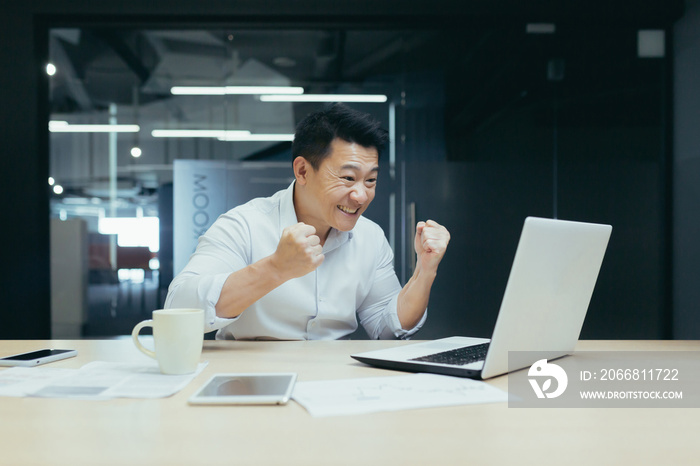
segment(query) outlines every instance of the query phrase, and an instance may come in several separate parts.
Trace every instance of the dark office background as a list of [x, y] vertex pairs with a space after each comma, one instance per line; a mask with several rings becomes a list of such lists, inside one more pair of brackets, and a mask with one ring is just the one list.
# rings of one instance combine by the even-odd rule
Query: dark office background
[[[694, 2], [656, 0], [630, 3], [621, 1], [529, 2], [514, 1], [293, 1], [159, 1], [83, 2], [55, 0], [3, 3], [0, 19], [0, 140], [2, 144], [0, 179], [4, 200], [0, 260], [0, 338], [51, 338], [49, 253], [48, 81], [44, 69], [48, 54], [48, 30], [54, 27], [110, 26], [131, 27], [220, 27], [227, 24], [263, 27], [370, 27], [439, 28], [456, 38], [487, 29], [494, 34], [508, 34], [530, 23], [554, 23], [559, 31], [554, 39], [531, 38], [505, 50], [487, 34], [472, 44], [445, 43], [445, 51], [433, 59], [450, 61], [450, 75], [445, 77], [444, 111], [433, 110], [430, 96], [406, 101], [396, 124], [407, 134], [424, 132], [420, 146], [412, 146], [409, 138], [404, 149], [408, 201], [415, 204], [416, 217], [434, 216], [451, 230], [453, 239], [432, 296], [430, 322], [419, 336], [427, 338], [463, 333], [488, 336], [494, 322], [523, 219], [529, 215], [609, 223], [615, 228], [581, 338], [622, 339], [697, 338], [700, 334], [698, 311], [700, 274], [700, 155], [697, 129], [700, 125], [700, 39], [692, 32], [700, 28], [700, 5]], [[636, 30], [664, 29], [667, 55], [660, 59], [637, 59]], [[408, 76], [423, 87], [428, 76]], [[463, 88], [479, 89], [478, 97], [464, 94]], [[397, 257], [398, 266], [405, 267], [406, 257]]]

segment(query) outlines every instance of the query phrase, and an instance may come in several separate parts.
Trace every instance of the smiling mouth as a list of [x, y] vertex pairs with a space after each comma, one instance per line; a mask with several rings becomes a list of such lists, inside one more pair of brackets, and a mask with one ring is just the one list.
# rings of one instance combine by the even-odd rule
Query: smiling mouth
[[355, 209], [351, 209], [340, 205], [337, 205], [338, 209], [347, 214], [353, 215], [357, 213], [359, 210], [359, 208]]

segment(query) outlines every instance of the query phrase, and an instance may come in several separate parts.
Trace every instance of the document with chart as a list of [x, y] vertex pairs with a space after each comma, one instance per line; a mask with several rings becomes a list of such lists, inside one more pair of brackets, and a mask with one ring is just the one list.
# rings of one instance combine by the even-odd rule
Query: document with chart
[[292, 399], [300, 404], [314, 417], [360, 414], [364, 413], [471, 404], [503, 402], [508, 400], [508, 393], [486, 383], [470, 379], [431, 374], [414, 374], [401, 376], [375, 377], [325, 381], [297, 382]]

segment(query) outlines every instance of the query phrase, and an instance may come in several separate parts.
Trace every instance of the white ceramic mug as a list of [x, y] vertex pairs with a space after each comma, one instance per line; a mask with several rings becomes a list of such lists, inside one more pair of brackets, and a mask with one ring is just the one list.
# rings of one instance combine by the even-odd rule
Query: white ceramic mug
[[[191, 373], [195, 371], [200, 360], [203, 342], [204, 326], [204, 311], [200, 309], [166, 309], [153, 311], [152, 319], [143, 321], [136, 325], [131, 333], [134, 343], [139, 350], [148, 356], [157, 360], [162, 373], [173, 375]], [[139, 340], [138, 336], [141, 329], [149, 326], [153, 328], [155, 351], [145, 348]]]

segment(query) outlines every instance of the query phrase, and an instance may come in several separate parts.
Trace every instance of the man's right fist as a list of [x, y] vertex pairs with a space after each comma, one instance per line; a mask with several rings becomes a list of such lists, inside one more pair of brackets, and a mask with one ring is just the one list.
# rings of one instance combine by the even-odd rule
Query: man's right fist
[[303, 276], [316, 269], [324, 260], [320, 239], [316, 234], [315, 227], [300, 222], [283, 230], [281, 238], [276, 250], [272, 258], [275, 265], [285, 280]]

